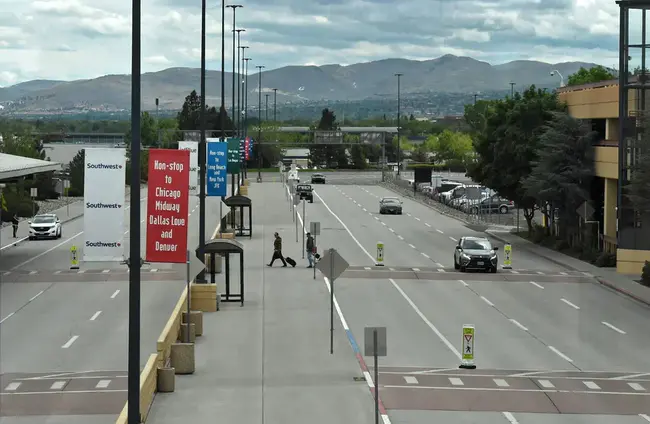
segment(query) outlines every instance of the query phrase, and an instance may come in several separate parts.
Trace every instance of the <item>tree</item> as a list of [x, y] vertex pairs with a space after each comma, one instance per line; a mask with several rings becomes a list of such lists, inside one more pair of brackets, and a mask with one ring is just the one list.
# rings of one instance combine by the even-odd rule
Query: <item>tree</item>
[[596, 83], [602, 81], [611, 80], [615, 78], [613, 74], [606, 68], [602, 66], [598, 65], [589, 69], [582, 67], [575, 73], [569, 76], [568, 79], [567, 85], [571, 86], [574, 85], [579, 85], [592, 83]]
[[414, 148], [411, 152], [411, 160], [415, 163], [423, 164], [424, 163], [428, 163], [429, 161], [429, 153], [425, 147], [423, 143]]
[[554, 112], [551, 119], [543, 128], [543, 132], [539, 138], [538, 158], [533, 164], [530, 175], [525, 179], [523, 186], [528, 195], [536, 199], [539, 204], [550, 204], [550, 211], [559, 210], [560, 236], [566, 240], [570, 240], [572, 236], [579, 235], [580, 224], [579, 217], [576, 211], [582, 204], [590, 199], [591, 184], [594, 174], [594, 153], [593, 146], [599, 137], [597, 132], [593, 131], [583, 122], [563, 112]]
[[[315, 144], [310, 147], [310, 157], [313, 164], [318, 165], [324, 165], [329, 168], [332, 168], [336, 162], [336, 166], [341, 167], [347, 166], [348, 162], [347, 156], [345, 150], [345, 146], [339, 145], [335, 146], [331, 145], [317, 145]], [[318, 131], [333, 131], [339, 129], [334, 112], [326, 108], [321, 111], [321, 117], [318, 124], [315, 129]]]
[[533, 163], [538, 160], [539, 140], [545, 124], [552, 119], [552, 112], [557, 111], [566, 112], [566, 105], [559, 103], [556, 93], [549, 93], [532, 86], [522, 93], [516, 93], [514, 97], [501, 100], [494, 100], [488, 111], [484, 130], [475, 135], [473, 142], [476, 157], [468, 168], [468, 175], [474, 180], [494, 190], [503, 196], [513, 201], [523, 210], [530, 234], [534, 228], [532, 222], [536, 208], [536, 199], [529, 195], [521, 183], [531, 174]]
[[200, 120], [201, 100], [196, 91], [194, 89], [185, 99], [181, 111], [177, 114], [178, 128], [185, 131], [192, 130], [196, 130], [200, 128]]
[[68, 195], [74, 197], [83, 196], [84, 191], [85, 165], [85, 149], [82, 149], [76, 154], [68, 166], [70, 175], [70, 187]]
[[[158, 131], [159, 133], [158, 123], [150, 113], [145, 111], [141, 113], [140, 137], [141, 146], [146, 147], [160, 147], [158, 139], [159, 137]], [[129, 148], [131, 146], [132, 137], [131, 128], [130, 127], [125, 135], [125, 142]]]
[[210, 107], [207, 112], [207, 127], [211, 130], [216, 131], [219, 136], [221, 135], [222, 117], [225, 121], [225, 131], [226, 137], [231, 137], [234, 133], [235, 126], [233, 122], [227, 113], [225, 107], [220, 107], [218, 113], [215, 107]]

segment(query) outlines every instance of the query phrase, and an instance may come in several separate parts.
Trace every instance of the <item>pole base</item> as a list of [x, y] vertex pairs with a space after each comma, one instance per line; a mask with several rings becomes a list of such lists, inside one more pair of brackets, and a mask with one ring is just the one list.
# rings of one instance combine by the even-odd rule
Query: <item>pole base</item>
[[382, 263], [376, 263], [375, 266], [384, 266], [384, 264]]
[[502, 266], [502, 270], [503, 269], [509, 270], [513, 268], [510, 266]]
[[258, 176], [256, 180], [259, 184], [260, 182], [261, 184], [262, 180], [261, 176]]
[[70, 269], [73, 270], [77, 270], [80, 268], [77, 266], [71, 266]]
[[477, 368], [475, 364], [468, 364], [464, 363], [459, 366], [460, 369], [475, 369]]

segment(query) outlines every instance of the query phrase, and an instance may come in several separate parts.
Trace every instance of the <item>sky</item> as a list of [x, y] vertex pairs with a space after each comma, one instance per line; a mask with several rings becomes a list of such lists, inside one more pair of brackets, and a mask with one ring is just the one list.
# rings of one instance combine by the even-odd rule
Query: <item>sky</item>
[[[571, 61], [595, 62], [613, 68], [618, 62], [618, 7], [613, 0], [264, 0], [237, 0], [243, 7], [236, 10], [237, 28], [246, 29], [241, 34], [241, 44], [249, 47], [245, 54], [252, 59], [249, 66], [264, 65], [267, 70], [289, 65], [350, 64], [388, 58], [427, 60], [447, 54], [468, 56], [494, 64], [523, 59], [538, 60], [553, 63]], [[0, 0], [0, 87], [34, 79], [68, 80], [93, 78], [108, 74], [129, 74], [131, 70], [131, 0]], [[151, 72], [173, 67], [200, 67], [201, 0], [142, 0], [142, 72]], [[207, 7], [207, 68], [221, 70], [221, 1], [210, 0]], [[226, 70], [232, 69], [232, 9], [226, 9]]]

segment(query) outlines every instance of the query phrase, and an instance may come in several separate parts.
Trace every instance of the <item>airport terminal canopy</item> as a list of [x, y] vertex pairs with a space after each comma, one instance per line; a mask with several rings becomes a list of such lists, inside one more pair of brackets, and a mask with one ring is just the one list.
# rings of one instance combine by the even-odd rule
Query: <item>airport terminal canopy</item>
[[0, 181], [13, 179], [39, 173], [62, 170], [62, 165], [59, 163], [24, 157], [0, 153]]

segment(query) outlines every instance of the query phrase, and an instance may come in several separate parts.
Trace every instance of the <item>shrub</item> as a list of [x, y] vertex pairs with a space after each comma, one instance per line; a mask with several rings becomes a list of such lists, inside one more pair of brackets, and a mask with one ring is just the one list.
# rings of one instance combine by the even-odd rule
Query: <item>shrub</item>
[[546, 238], [547, 240], [547, 234], [546, 230], [543, 226], [539, 225], [535, 225], [533, 228], [533, 233], [531, 239], [531, 241], [537, 244], [538, 244], [542, 243]]
[[615, 254], [610, 253], [606, 252], [602, 252], [598, 257], [593, 264], [599, 267], [616, 267], [616, 263], [617, 259]]
[[650, 287], [650, 263], [649, 261], [645, 261], [645, 263], [642, 269], [641, 282], [641, 284], [645, 285]]
[[557, 239], [553, 247], [554, 250], [562, 252], [561, 251], [569, 250], [570, 246], [567, 241], [562, 239]]
[[79, 189], [75, 187], [70, 187], [68, 190], [68, 196], [71, 197], [83, 197], [83, 192]]

